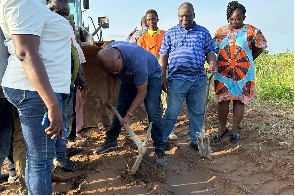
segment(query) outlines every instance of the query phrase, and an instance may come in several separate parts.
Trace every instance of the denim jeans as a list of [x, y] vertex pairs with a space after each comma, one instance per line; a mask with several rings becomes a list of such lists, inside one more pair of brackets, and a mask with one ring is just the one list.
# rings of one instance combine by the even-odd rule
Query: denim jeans
[[190, 138], [190, 142], [195, 144], [197, 143], [196, 134], [197, 132], [201, 132], [203, 119], [204, 108], [205, 100], [206, 82], [206, 78], [204, 77], [195, 81], [191, 81], [179, 80], [174, 79], [169, 81], [169, 87], [167, 93], [167, 107], [164, 112], [162, 121], [163, 121], [164, 138], [164, 142], [168, 142], [168, 137], [172, 132], [183, 104], [183, 101], [186, 99], [187, 108], [188, 112], [189, 120]]
[[[12, 134], [13, 115], [12, 112], [12, 106], [6, 98], [0, 98], [0, 165], [1, 167], [3, 163], [5, 158], [8, 156], [9, 152]], [[0, 172], [1, 174], [1, 170]]]
[[[55, 140], [51, 140], [51, 135], [46, 134], [44, 130], [46, 128], [41, 124], [43, 119], [44, 114], [48, 111], [46, 106], [43, 101], [39, 95], [36, 91], [31, 91], [15, 89], [4, 87], [4, 93], [7, 98], [12, 104], [16, 106], [20, 117], [21, 126], [25, 142], [26, 143], [27, 155], [25, 174], [26, 182], [29, 194], [37, 194], [39, 195], [44, 194], [48, 195], [52, 194], [51, 173], [51, 167], [55, 153]], [[56, 94], [56, 95], [61, 104], [61, 94]]]
[[[164, 150], [165, 148], [165, 144], [163, 141], [163, 133], [161, 115], [160, 106], [161, 84], [161, 78], [149, 78], [148, 81], [147, 93], [146, 97], [144, 101], [149, 120], [152, 124], [151, 136], [153, 140], [155, 149]], [[137, 93], [136, 87], [134, 83], [126, 83], [121, 81], [118, 102], [116, 107], [120, 115], [123, 117], [125, 116]], [[110, 142], [117, 141], [117, 137], [119, 136], [121, 128], [120, 122], [115, 115], [113, 121], [111, 128], [107, 132], [106, 138], [106, 142]]]
[[[73, 107], [74, 93], [74, 89], [72, 86], [70, 89], [70, 94], [68, 94], [67, 99], [63, 100], [62, 101], [62, 110], [63, 120], [65, 125], [68, 129], [69, 131], [69, 124], [71, 124], [71, 120], [73, 116]], [[66, 144], [66, 140], [67, 139], [62, 139], [61, 135], [59, 135], [56, 140], [55, 149], [56, 153], [55, 158], [56, 162], [68, 157], [67, 156], [66, 150], [67, 148]], [[66, 132], [64, 136], [66, 138], [67, 138]]]

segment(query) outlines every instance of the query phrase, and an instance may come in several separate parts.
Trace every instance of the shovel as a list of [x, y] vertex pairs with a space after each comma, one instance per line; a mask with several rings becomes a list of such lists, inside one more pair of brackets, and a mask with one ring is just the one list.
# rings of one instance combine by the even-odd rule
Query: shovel
[[206, 94], [204, 107], [203, 120], [202, 125], [202, 129], [200, 133], [197, 133], [197, 142], [200, 156], [204, 158], [212, 159], [211, 153], [211, 149], [209, 139], [209, 135], [205, 133], [205, 128], [204, 128], [206, 112], [207, 104], [209, 93], [209, 89], [212, 77], [213, 77], [213, 74], [211, 74], [209, 78], [207, 76], [206, 83]]
[[[130, 175], [135, 175], [135, 174], [139, 167], [142, 160], [143, 156], [147, 151], [148, 141], [151, 134], [152, 124], [152, 122], [150, 122], [147, 132], [146, 136], [143, 142], [139, 139], [139, 138], [134, 132], [129, 125], [125, 124], [124, 123], [124, 128], [129, 134], [134, 142], [138, 148], [139, 154], [132, 168], [129, 172]], [[121, 123], [122, 120], [122, 118], [121, 116], [116, 109], [112, 106], [111, 108]]]

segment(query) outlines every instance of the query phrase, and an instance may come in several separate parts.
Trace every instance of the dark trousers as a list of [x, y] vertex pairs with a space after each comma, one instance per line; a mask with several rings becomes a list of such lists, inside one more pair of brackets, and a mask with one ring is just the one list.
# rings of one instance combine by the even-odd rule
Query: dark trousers
[[[9, 154], [10, 147], [11, 143], [12, 133], [13, 121], [12, 106], [10, 102], [5, 98], [0, 98], [0, 166], [2, 166], [4, 160]], [[12, 155], [11, 153], [9, 157], [9, 159], [10, 157], [13, 163]], [[10, 163], [8, 167], [12, 167]]]
[[[161, 85], [161, 78], [149, 78], [148, 82], [147, 93], [146, 97], [144, 101], [149, 120], [149, 122], [153, 122], [152, 127], [151, 134], [154, 144], [155, 149], [164, 150], [165, 148], [165, 144], [163, 140], [163, 135], [162, 122], [160, 105]], [[119, 94], [117, 106], [116, 105], [117, 110], [123, 118], [126, 114], [135, 97], [136, 97], [137, 91], [136, 87], [134, 83], [126, 83], [121, 81]], [[105, 141], [110, 142], [116, 141], [120, 133], [121, 127], [120, 122], [116, 116], [114, 116], [113, 121], [111, 128], [107, 132]]]

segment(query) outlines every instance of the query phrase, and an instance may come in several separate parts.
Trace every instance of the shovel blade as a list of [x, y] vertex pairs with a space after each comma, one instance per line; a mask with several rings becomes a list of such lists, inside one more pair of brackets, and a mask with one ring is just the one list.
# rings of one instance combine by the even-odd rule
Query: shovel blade
[[139, 149], [139, 154], [132, 168], [129, 172], [130, 175], [135, 175], [142, 161], [144, 155], [146, 154], [147, 150], [148, 143], [150, 135], [151, 135], [152, 123], [153, 122], [150, 122], [144, 142], [142, 142], [141, 147]]
[[197, 133], [197, 142], [200, 156], [204, 158], [207, 158], [211, 160], [212, 159], [211, 150], [209, 139], [209, 135], [205, 134], [207, 133], [201, 132], [199, 133]]

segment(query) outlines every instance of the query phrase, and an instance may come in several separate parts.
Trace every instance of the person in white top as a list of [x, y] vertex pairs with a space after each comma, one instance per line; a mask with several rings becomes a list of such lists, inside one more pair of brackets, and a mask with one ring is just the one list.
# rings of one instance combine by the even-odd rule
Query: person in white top
[[10, 55], [8, 59], [8, 65], [1, 84], [6, 98], [17, 107], [20, 117], [21, 125], [27, 149], [26, 182], [29, 194], [48, 195], [52, 194], [51, 175], [50, 170], [55, 153], [55, 138], [61, 133], [63, 137], [63, 120], [60, 105], [62, 96], [61, 93], [70, 93], [71, 71], [71, 54], [69, 49], [71, 46], [71, 28], [65, 18], [50, 11], [42, 1], [32, 0], [2, 0], [0, 4], [0, 26], [6, 39], [5, 43], [8, 48]]

